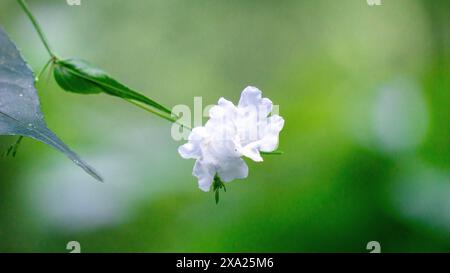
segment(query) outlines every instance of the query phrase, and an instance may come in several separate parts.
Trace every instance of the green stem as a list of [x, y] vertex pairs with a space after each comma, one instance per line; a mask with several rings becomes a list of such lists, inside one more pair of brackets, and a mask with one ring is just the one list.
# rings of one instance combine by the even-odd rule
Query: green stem
[[35, 81], [38, 82], [40, 79], [42, 75], [47, 69], [50, 64], [51, 63], [55, 60], [52, 58], [49, 59], [49, 60], [44, 66], [41, 70], [36, 77]]
[[141, 108], [142, 109], [154, 114], [173, 123], [175, 123], [179, 125], [183, 128], [185, 128], [189, 130], [193, 130], [190, 127], [185, 125], [178, 122], [176, 117], [170, 116], [168, 116], [164, 113], [157, 111], [154, 109], [150, 107], [149, 108], [146, 104], [130, 99], [124, 99], [127, 101]]
[[261, 151], [260, 154], [263, 155], [281, 155], [285, 152], [278, 150], [274, 150], [276, 151], [269, 152], [265, 152]]
[[52, 59], [56, 59], [56, 55], [53, 52], [41, 28], [31, 11], [24, 0], [17, 0], [19, 4], [31, 21], [39, 36], [41, 40], [49, 54]]

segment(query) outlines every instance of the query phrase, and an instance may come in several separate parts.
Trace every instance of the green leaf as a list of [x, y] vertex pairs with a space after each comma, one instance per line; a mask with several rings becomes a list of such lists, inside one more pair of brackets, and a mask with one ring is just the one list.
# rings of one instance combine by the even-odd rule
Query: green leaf
[[122, 84], [110, 76], [102, 70], [93, 66], [85, 61], [77, 59], [69, 59], [67, 60], [57, 60], [54, 72], [54, 77], [60, 87], [67, 91], [83, 94], [93, 94], [104, 93], [130, 101], [141, 107], [138, 103], [140, 103], [152, 108], [158, 115], [162, 115], [169, 120], [174, 121], [176, 117], [172, 116], [171, 110]]
[[[47, 126], [40, 108], [40, 104], [36, 89], [34, 85], [34, 77], [32, 71], [22, 58], [14, 43], [10, 40], [1, 27], [0, 29], [0, 135], [14, 135], [30, 137], [53, 147], [63, 153], [84, 170], [98, 180], [102, 181], [102, 179], [93, 168], [84, 162], [59, 139]], [[10, 152], [14, 152], [14, 148]]]

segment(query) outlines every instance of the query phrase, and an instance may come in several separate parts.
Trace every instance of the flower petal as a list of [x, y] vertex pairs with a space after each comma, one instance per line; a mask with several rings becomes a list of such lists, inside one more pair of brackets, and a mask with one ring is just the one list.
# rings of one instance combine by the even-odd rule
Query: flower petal
[[261, 101], [261, 103], [258, 109], [259, 119], [261, 119], [265, 118], [272, 112], [273, 108], [273, 104], [271, 100], [267, 98], [263, 98]]
[[183, 145], [178, 148], [178, 151], [181, 157], [185, 159], [196, 159], [200, 157], [201, 155], [201, 150], [199, 145], [196, 145], [190, 142], [187, 143]]
[[239, 149], [239, 152], [243, 155], [250, 158], [251, 159], [256, 162], [262, 162], [263, 160], [259, 152], [259, 146], [260, 146], [258, 141], [256, 141], [251, 143], [250, 143], [243, 147]]
[[248, 175], [248, 167], [244, 160], [240, 158], [234, 158], [223, 162], [222, 162], [217, 172], [219, 176], [223, 182], [229, 182], [235, 179], [242, 179], [247, 177]]
[[195, 127], [190, 134], [188, 139], [189, 141], [198, 142], [202, 141], [205, 138], [209, 135], [207, 129], [204, 127]]
[[278, 134], [274, 136], [267, 136], [263, 139], [259, 141], [260, 145], [260, 151], [267, 152], [271, 152], [275, 150], [278, 146], [278, 142], [279, 142], [278, 138]]
[[211, 164], [205, 163], [199, 160], [197, 160], [194, 166], [193, 171], [193, 175], [198, 178], [198, 182], [199, 188], [203, 191], [208, 192], [213, 182], [214, 176], [216, 172], [215, 166]]
[[208, 134], [207, 130], [203, 127], [197, 127], [193, 129], [188, 138], [189, 142], [179, 147], [178, 150], [179, 154], [185, 159], [190, 159], [192, 158], [197, 159], [201, 157], [202, 156], [201, 143], [208, 135]]
[[284, 119], [278, 115], [273, 115], [267, 120], [269, 120], [269, 124], [268, 124], [271, 131], [273, 131], [280, 132], [284, 126]]
[[260, 151], [268, 152], [272, 152], [273, 151], [277, 148], [279, 140], [279, 134], [282, 129], [284, 125], [284, 119], [277, 115], [273, 115], [268, 119], [268, 123], [264, 129], [263, 134], [259, 142], [260, 146]]
[[242, 91], [240, 99], [238, 105], [238, 107], [246, 107], [251, 106], [258, 107], [261, 102], [262, 96], [262, 92], [257, 88], [252, 86], [248, 86]]
[[218, 105], [211, 107], [209, 111], [209, 115], [210, 119], [216, 120], [220, 120], [222, 122], [228, 122], [234, 120], [236, 116], [237, 109], [235, 105], [231, 102], [221, 97], [218, 102]]
[[273, 108], [273, 104], [271, 100], [267, 98], [262, 98], [262, 93], [259, 89], [255, 87], [249, 86], [243, 90], [238, 106], [241, 114], [247, 118], [250, 116], [253, 116], [259, 120], [257, 121], [264, 120], [272, 112]]

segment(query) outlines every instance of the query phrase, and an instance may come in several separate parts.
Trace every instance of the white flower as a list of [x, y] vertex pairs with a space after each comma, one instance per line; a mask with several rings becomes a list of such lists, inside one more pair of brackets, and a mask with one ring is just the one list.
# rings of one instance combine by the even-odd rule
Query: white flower
[[278, 136], [284, 125], [284, 119], [277, 115], [269, 115], [272, 111], [272, 102], [266, 98], [262, 98], [261, 90], [249, 86], [243, 90], [237, 107], [231, 102], [223, 98], [219, 99], [218, 104], [212, 107], [209, 112], [210, 118], [204, 126], [194, 128], [189, 136], [188, 143], [180, 146], [178, 150], [181, 156], [186, 159], [196, 159], [193, 171], [193, 175], [198, 178], [199, 188], [204, 191], [209, 191], [216, 174], [224, 182], [229, 182], [235, 179], [242, 179], [248, 177], [248, 166], [241, 157], [244, 156], [258, 162], [263, 161], [259, 151], [268, 152], [274, 151], [278, 144]]

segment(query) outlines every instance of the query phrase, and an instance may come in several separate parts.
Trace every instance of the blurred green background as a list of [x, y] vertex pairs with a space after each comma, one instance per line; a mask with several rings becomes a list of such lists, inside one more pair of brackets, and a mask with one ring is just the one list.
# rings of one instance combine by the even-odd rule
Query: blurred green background
[[[274, 1], [254, 0], [132, 0], [81, 0], [81, 6], [68, 6], [64, 0], [28, 0], [29, 4], [45, 31], [54, 49], [62, 57], [81, 57], [104, 69], [123, 82], [165, 105], [185, 104], [193, 107], [193, 96], [202, 96], [204, 105], [215, 103], [221, 95], [236, 103], [244, 86], [255, 85], [276, 104], [287, 123], [279, 138], [283, 156], [266, 156], [263, 163], [249, 162], [249, 179], [230, 182], [219, 204], [215, 205], [213, 194], [201, 192], [191, 174], [194, 161], [181, 159], [176, 148], [183, 143], [171, 140], [169, 123], [115, 98], [104, 95], [83, 96], [62, 91], [51, 77], [38, 83], [42, 107], [49, 125], [57, 134], [105, 177], [107, 183], [99, 184], [55, 150], [28, 138], [24, 141], [16, 158], [0, 157], [0, 252], [68, 252], [65, 248], [68, 241], [79, 241], [83, 252], [367, 252], [366, 244], [373, 240], [380, 242], [382, 252], [449, 252], [450, 246], [450, 1], [441, 0], [382, 0], [381, 6], [369, 6], [365, 0]], [[41, 69], [48, 57], [32, 26], [15, 1], [1, 0], [0, 5], [0, 22], [36, 72]], [[16, 140], [11, 137], [0, 137], [2, 151]]]

